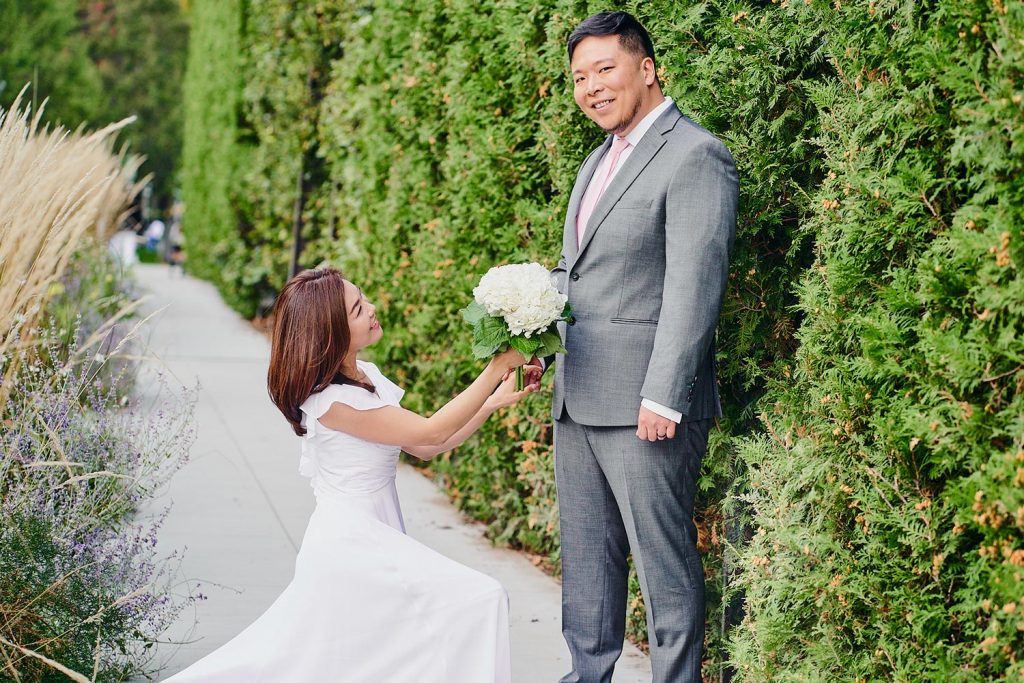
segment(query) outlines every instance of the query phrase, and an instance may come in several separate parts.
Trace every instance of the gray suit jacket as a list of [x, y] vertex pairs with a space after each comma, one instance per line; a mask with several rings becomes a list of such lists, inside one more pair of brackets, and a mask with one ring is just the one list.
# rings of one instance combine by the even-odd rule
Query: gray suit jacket
[[556, 421], [566, 409], [578, 424], [601, 426], [635, 426], [642, 397], [680, 411], [688, 421], [721, 415], [715, 371], [714, 338], [729, 269], [729, 260], [735, 233], [739, 181], [731, 155], [719, 140], [671, 106], [655, 121], [612, 180], [592, 213], [581, 245], [577, 248], [576, 217], [585, 191], [598, 164], [611, 145], [612, 135], [586, 158], [578, 173], [565, 220], [562, 256], [553, 273], [573, 308], [574, 321], [559, 325], [568, 354], [557, 356], [553, 411]]

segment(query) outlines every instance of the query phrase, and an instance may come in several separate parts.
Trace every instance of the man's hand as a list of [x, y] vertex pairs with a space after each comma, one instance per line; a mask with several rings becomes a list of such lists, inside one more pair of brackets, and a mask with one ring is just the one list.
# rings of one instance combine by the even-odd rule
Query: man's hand
[[528, 386], [536, 384], [539, 388], [540, 381], [545, 369], [539, 359], [534, 355], [531, 360], [523, 367], [524, 375], [524, 385]]
[[[523, 382], [524, 388], [532, 386], [534, 391], [539, 390], [541, 377], [542, 377], [544, 370], [540, 361], [535, 356], [522, 366], [523, 374]], [[513, 375], [516, 370], [512, 369], [504, 373], [502, 380], [503, 382]]]
[[639, 411], [637, 437], [644, 440], [652, 441], [674, 438], [677, 426], [675, 422], [667, 418], [663, 417], [643, 406], [641, 406]]

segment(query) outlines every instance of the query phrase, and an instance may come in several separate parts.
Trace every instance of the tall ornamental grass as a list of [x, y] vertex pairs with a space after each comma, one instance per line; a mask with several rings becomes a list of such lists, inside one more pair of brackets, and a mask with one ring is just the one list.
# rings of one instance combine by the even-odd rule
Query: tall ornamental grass
[[29, 107], [20, 108], [20, 98], [10, 110], [0, 110], [0, 216], [0, 365], [3, 369], [3, 381], [0, 385], [0, 407], [10, 392], [21, 355], [12, 352], [30, 342], [47, 299], [82, 240], [89, 238], [102, 245], [119, 226], [122, 213], [146, 180], [133, 178], [141, 160], [113, 151], [115, 133], [131, 122], [131, 118], [92, 133], [41, 125], [42, 110], [33, 114]]

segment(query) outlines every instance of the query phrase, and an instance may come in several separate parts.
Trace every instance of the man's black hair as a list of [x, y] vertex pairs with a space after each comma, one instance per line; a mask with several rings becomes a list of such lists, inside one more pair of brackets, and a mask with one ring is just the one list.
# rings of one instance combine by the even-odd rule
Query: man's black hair
[[568, 54], [570, 63], [576, 47], [584, 38], [617, 35], [621, 46], [624, 50], [642, 58], [648, 57], [655, 61], [655, 56], [652, 40], [646, 30], [635, 17], [624, 11], [601, 12], [588, 17], [575, 28], [568, 39]]

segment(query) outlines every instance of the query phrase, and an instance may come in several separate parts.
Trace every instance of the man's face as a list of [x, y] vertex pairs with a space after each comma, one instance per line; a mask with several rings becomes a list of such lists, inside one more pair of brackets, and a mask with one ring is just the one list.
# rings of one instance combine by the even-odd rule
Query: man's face
[[577, 44], [570, 64], [574, 86], [574, 99], [585, 114], [606, 132], [620, 136], [628, 134], [641, 119], [640, 113], [648, 97], [650, 87], [655, 81], [653, 62], [650, 58], [642, 58], [623, 49], [617, 35], [587, 37]]

